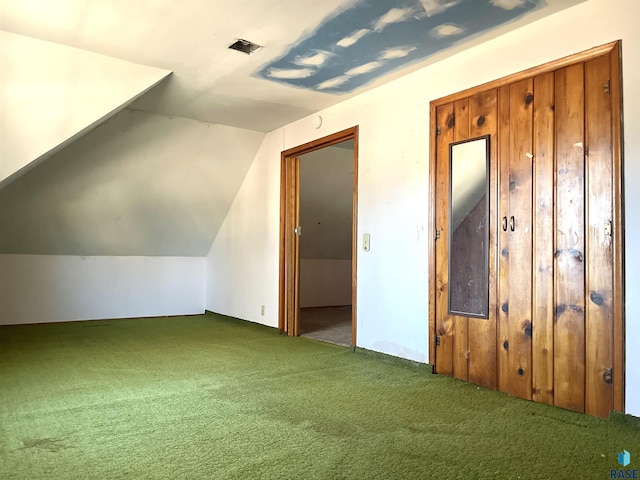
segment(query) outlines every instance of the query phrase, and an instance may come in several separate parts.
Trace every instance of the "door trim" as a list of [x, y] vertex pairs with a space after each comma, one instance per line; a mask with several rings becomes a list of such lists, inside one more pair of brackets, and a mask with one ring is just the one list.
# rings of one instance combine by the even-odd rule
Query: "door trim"
[[429, 225], [430, 231], [428, 267], [429, 274], [428, 287], [429, 309], [429, 360], [435, 371], [436, 347], [436, 316], [435, 312], [436, 270], [435, 244], [436, 240], [436, 138], [437, 134], [436, 111], [438, 107], [490, 90], [499, 88], [525, 79], [530, 78], [605, 55], [611, 54], [612, 61], [611, 72], [611, 81], [619, 82], [619, 88], [612, 89], [612, 95], [613, 179], [614, 224], [613, 235], [613, 287], [614, 291], [613, 304], [614, 317], [613, 334], [614, 351], [613, 380], [615, 384], [613, 406], [617, 411], [624, 412], [625, 398], [625, 303], [624, 294], [625, 286], [624, 263], [624, 216], [623, 137], [621, 54], [621, 40], [605, 44], [471, 88], [434, 100], [430, 102], [429, 167]]
[[286, 248], [288, 236], [293, 236], [292, 232], [286, 232], [286, 225], [294, 224], [297, 219], [297, 207], [299, 200], [299, 177], [291, 178], [292, 174], [298, 170], [294, 166], [299, 156], [348, 140], [354, 140], [353, 204], [352, 241], [352, 345], [356, 346], [357, 314], [357, 266], [358, 238], [357, 234], [358, 198], [358, 125], [286, 150], [281, 153], [280, 215], [279, 290], [279, 312], [278, 323], [280, 331], [291, 336], [298, 336], [299, 319], [297, 314], [290, 313], [299, 311], [299, 270], [296, 263], [294, 267], [293, 285], [289, 284], [290, 276], [286, 276], [287, 266], [293, 261], [297, 263], [297, 259], [290, 258], [290, 249]]

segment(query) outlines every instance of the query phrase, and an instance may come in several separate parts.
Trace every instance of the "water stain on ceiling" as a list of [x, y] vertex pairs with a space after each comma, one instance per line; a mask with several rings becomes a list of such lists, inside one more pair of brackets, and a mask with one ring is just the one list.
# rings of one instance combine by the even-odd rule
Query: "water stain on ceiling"
[[263, 67], [255, 74], [259, 77], [280, 82], [293, 86], [333, 94], [349, 93], [385, 74], [411, 63], [417, 62], [473, 36], [499, 26], [546, 5], [545, 0], [359, 0], [328, 19], [309, 35], [291, 47], [286, 54]]

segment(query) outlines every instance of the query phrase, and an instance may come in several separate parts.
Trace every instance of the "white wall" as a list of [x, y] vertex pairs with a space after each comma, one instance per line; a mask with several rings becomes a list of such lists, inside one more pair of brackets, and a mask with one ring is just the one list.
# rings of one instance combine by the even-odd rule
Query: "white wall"
[[0, 325], [54, 322], [78, 320], [191, 314], [204, 313], [205, 258], [153, 257], [96, 257], [17, 255], [0, 255]]
[[[277, 308], [278, 284], [278, 244], [279, 168], [281, 151], [355, 125], [360, 125], [359, 162], [359, 234], [371, 233], [371, 252], [358, 251], [358, 346], [422, 362], [428, 361], [428, 317], [427, 226], [428, 216], [429, 102], [434, 99], [617, 39], [623, 39], [625, 159], [625, 201], [628, 206], [640, 204], [640, 189], [634, 187], [634, 179], [640, 176], [640, 105], [640, 33], [636, 20], [640, 14], [640, 3], [635, 0], [590, 0], [485, 43], [320, 112], [324, 121], [320, 131], [313, 127], [313, 117], [305, 118], [267, 136], [212, 247], [209, 258], [209, 269], [216, 266], [223, 278], [210, 279], [206, 308], [245, 318], [265, 302]], [[626, 408], [628, 413], [640, 416], [640, 287], [640, 256], [626, 254]], [[640, 251], [640, 211], [626, 208], [626, 252]], [[223, 292], [241, 292], [249, 312], [238, 298], [230, 300], [214, 292], [224, 281]], [[250, 316], [252, 320], [276, 326], [277, 312], [268, 310], [268, 317]]]
[[300, 259], [300, 308], [313, 307], [352, 305], [352, 287], [351, 282], [352, 278], [352, 260], [328, 259]]
[[[222, 225], [207, 257], [206, 309], [219, 313], [275, 327], [278, 323], [279, 218], [280, 173], [279, 169], [280, 153], [284, 145], [282, 130], [266, 135], [250, 168]], [[261, 316], [261, 305], [265, 305], [265, 315]]]
[[0, 186], [29, 168], [31, 163], [40, 160], [123, 107], [171, 73], [166, 70], [135, 64], [77, 49], [7, 32], [0, 31], [0, 182]]

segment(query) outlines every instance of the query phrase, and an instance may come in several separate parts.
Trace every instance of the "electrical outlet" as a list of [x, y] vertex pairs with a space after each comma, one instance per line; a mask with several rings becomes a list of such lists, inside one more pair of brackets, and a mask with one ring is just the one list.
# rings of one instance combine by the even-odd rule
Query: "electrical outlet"
[[265, 314], [265, 307], [263, 304], [261, 307], [261, 316], [264, 316]]

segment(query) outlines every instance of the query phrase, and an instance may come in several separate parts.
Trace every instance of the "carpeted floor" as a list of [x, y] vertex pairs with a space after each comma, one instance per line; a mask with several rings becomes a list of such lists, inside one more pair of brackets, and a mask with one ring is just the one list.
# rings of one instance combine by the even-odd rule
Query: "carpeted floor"
[[203, 316], [0, 327], [0, 479], [386, 479], [610, 479], [610, 469], [618, 468], [616, 452], [625, 449], [632, 453], [630, 469], [640, 466], [640, 426], [637, 419], [603, 420], [513, 398], [449, 378], [431, 375], [427, 367], [307, 339], [281, 336], [275, 330], [208, 313]]

